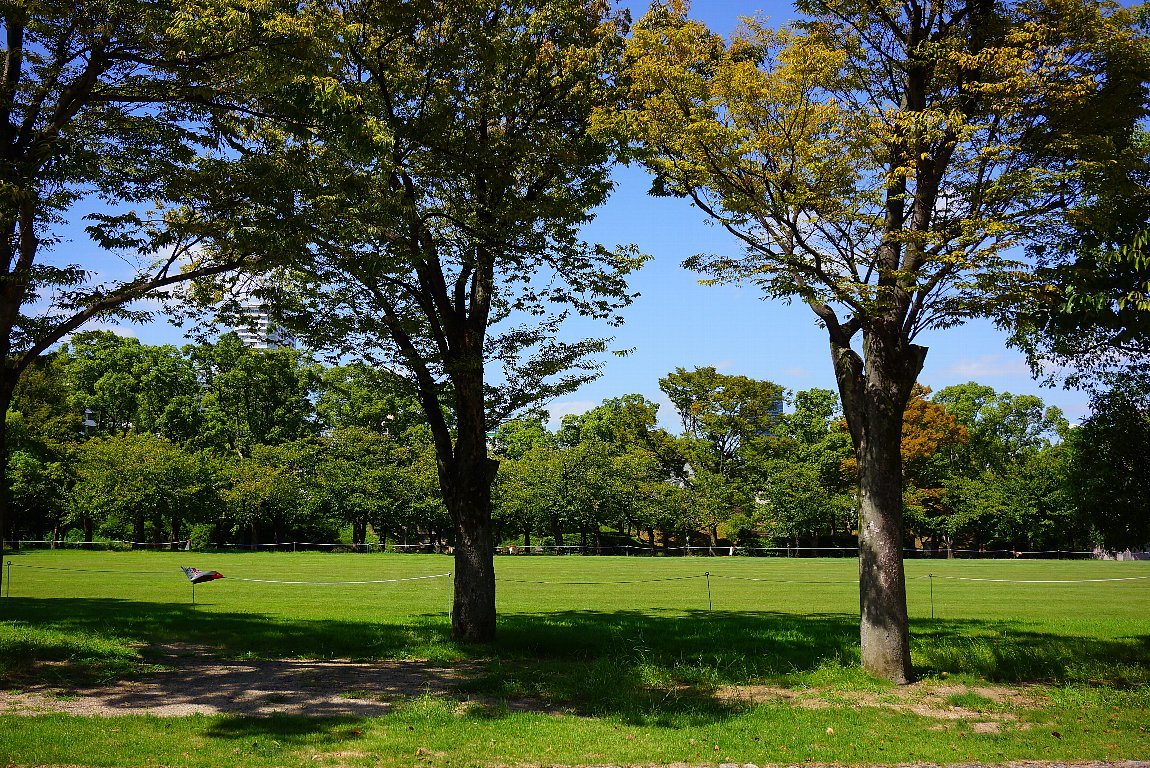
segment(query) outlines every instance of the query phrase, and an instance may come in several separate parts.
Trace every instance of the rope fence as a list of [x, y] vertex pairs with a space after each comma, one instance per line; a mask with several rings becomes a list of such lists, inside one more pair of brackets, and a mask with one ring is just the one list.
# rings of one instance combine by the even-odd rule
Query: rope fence
[[[386, 579], [362, 580], [328, 581], [284, 580], [229, 576], [222, 577], [230, 581], [276, 585], [313, 586], [373, 585], [423, 581], [451, 577], [453, 572]], [[9, 560], [5, 564], [6, 572], [4, 582], [4, 597], [9, 597], [12, 581], [12, 567], [25, 570], [97, 574], [167, 576], [172, 575], [172, 569], [157, 570], [101, 569], [30, 565]], [[192, 582], [193, 604], [196, 582]]]
[[497, 577], [497, 582], [549, 585], [606, 585], [641, 584], [689, 580], [705, 578], [708, 574], [699, 574], [687, 576], [635, 580], [576, 581], [547, 581], [527, 580]]
[[[655, 584], [706, 579], [708, 610], [713, 607], [712, 579], [724, 581], [792, 585], [858, 585], [859, 579], [838, 580], [830, 579], [793, 579], [731, 575], [707, 571], [700, 574], [642, 579], [582, 580], [538, 580], [496, 576], [497, 583], [551, 586], [613, 586]], [[925, 575], [909, 577], [907, 582], [929, 580], [931, 617], [935, 619], [934, 580], [988, 584], [1057, 585], [1121, 583], [1150, 581], [1150, 575], [1100, 578], [1065, 579], [1013, 579], [949, 575], [929, 573]], [[287, 586], [362, 586], [426, 581], [452, 577], [452, 571], [418, 576], [363, 580], [326, 580], [322, 581], [266, 579], [240, 576], [221, 577], [234, 582]], [[171, 575], [171, 570], [143, 570], [75, 568], [14, 563], [10, 560], [6, 562], [5, 597], [10, 595], [13, 566], [33, 571], [45, 571], [102, 574], [162, 576]], [[196, 582], [192, 580], [192, 599], [194, 604]]]
[[1150, 580], [1150, 576], [1142, 576], [1111, 578], [1073, 579], [1004, 579], [949, 576], [932, 574], [925, 576], [911, 577], [918, 580], [925, 579], [937, 579], [976, 582], [988, 582], [1022, 584], [1070, 584], [1104, 582], [1116, 582]]
[[[96, 569], [74, 568], [42, 566], [23, 564], [25, 563], [17, 563], [15, 567], [36, 570], [57, 571], [91, 573], [107, 573], [137, 575], [167, 575], [171, 573], [170, 569], [162, 570], [138, 570], [116, 569]], [[10, 572], [13, 563], [9, 562], [8, 567]]]
[[782, 579], [772, 579], [753, 577], [728, 576], [724, 575], [712, 574], [715, 578], [728, 580], [784, 584], [808, 584], [812, 585], [821, 584], [849, 584], [856, 585], [860, 582], [856, 579], [852, 580], [804, 580]]
[[355, 581], [296, 581], [231, 577], [225, 577], [233, 581], [269, 584], [323, 586], [348, 585], [360, 585], [394, 583], [416, 581], [449, 577], [452, 573], [446, 573], [422, 576], [387, 579]]
[[[7, 542], [6, 546], [13, 549], [122, 549], [178, 551], [312, 551], [376, 553], [452, 554], [454, 548], [441, 542], [427, 542], [406, 544], [369, 542], [359, 543], [296, 541], [272, 543], [211, 543], [193, 548], [188, 540], [153, 542], [122, 540], [81, 541], [20, 539]], [[513, 545], [495, 547], [495, 554], [503, 556], [562, 555], [640, 556], [773, 557], [857, 557], [857, 546], [794, 546], [772, 547], [719, 545], [681, 546], [618, 544], [559, 545], [542, 544], [529, 546]], [[1110, 559], [1100, 550], [940, 549], [906, 547], [903, 555], [909, 559]], [[1125, 559], [1144, 559], [1146, 553], [1135, 553]]]

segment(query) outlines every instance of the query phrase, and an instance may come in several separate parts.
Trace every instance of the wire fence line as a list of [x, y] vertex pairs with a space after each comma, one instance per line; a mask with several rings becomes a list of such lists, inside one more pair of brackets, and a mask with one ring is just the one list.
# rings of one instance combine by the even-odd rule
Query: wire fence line
[[[645, 579], [599, 580], [535, 580], [496, 576], [497, 582], [523, 584], [548, 585], [612, 585], [645, 584], [694, 580], [707, 578], [731, 581], [784, 584], [830, 585], [858, 584], [860, 580], [794, 579], [743, 576], [708, 572], [703, 573]], [[1064, 579], [1011, 579], [946, 575], [934, 573], [908, 577], [906, 581], [919, 581], [931, 579], [973, 582], [1020, 584], [1079, 584], [1140, 581], [1150, 581], [1150, 575], [1102, 578]], [[435, 574], [384, 579], [335, 581], [283, 580], [225, 576], [229, 581], [289, 585], [363, 585], [419, 581], [451, 577], [452, 571]], [[10, 561], [5, 564], [9, 571], [13, 568], [30, 570], [104, 574], [170, 576], [173, 570], [93, 569], [34, 565]]]
[[297, 581], [232, 577], [233, 581], [269, 584], [323, 586], [348, 585], [361, 585], [408, 582], [450, 577], [453, 573], [447, 573], [410, 577], [388, 579], [353, 581]]
[[821, 584], [849, 584], [856, 585], [859, 583], [858, 579], [850, 580], [807, 580], [785, 579], [775, 579], [756, 577], [751, 577], [733, 576], [717, 574], [710, 574], [714, 578], [724, 580], [787, 584], [808, 584], [812, 585]]
[[497, 582], [548, 585], [604, 585], [637, 584], [692, 580], [706, 578], [707, 574], [699, 574], [686, 576], [633, 580], [612, 580], [588, 581], [574, 580], [570, 581], [540, 580], [530, 580], [496, 577]]
[[[450, 570], [445, 574], [432, 574], [428, 576], [407, 576], [399, 578], [378, 578], [357, 582], [294, 582], [273, 578], [249, 578], [245, 576], [223, 576], [233, 582], [253, 582], [263, 584], [311, 584], [325, 586], [336, 584], [393, 584], [399, 582], [419, 582], [429, 578], [443, 578], [452, 574]], [[30, 566], [22, 562], [7, 562], [7, 568], [24, 568], [32, 570], [62, 570], [77, 574], [106, 574], [127, 575], [170, 576], [174, 572], [169, 568], [162, 570], [132, 570], [116, 568], [59, 568], [52, 566]]]
[[[668, 557], [673, 556], [740, 557], [828, 557], [857, 558], [857, 547], [841, 546], [794, 546], [772, 547], [719, 545], [679, 546], [621, 544], [543, 545], [509, 545], [496, 547], [493, 554], [501, 556], [554, 556], [559, 555]], [[313, 551], [373, 553], [389, 552], [425, 554], [453, 554], [453, 548], [447, 544], [430, 542], [409, 544], [368, 542], [356, 543], [297, 541], [270, 543], [214, 543], [193, 547], [188, 540], [164, 542], [135, 542], [126, 540], [74, 541], [21, 539], [9, 541], [6, 545], [13, 549], [123, 549], [167, 551]], [[903, 551], [907, 559], [1107, 559], [1101, 550], [936, 549], [907, 547]]]
[[[386, 579], [347, 581], [307, 581], [264, 579], [223, 576], [231, 581], [273, 584], [296, 585], [356, 585], [393, 583], [443, 578], [452, 576], [452, 572], [445, 573]], [[159, 570], [103, 569], [57, 567], [32, 565], [9, 561], [6, 565], [9, 570], [14, 567], [18, 569], [126, 575], [150, 575], [169, 576], [173, 573], [171, 569]]]
[[[645, 579], [581, 580], [535, 580], [496, 576], [497, 583], [549, 586], [612, 586], [637, 585], [705, 580], [708, 611], [713, 608], [712, 580], [780, 585], [858, 585], [858, 579], [843, 580], [821, 579], [793, 579], [713, 573], [708, 571], [701, 573]], [[1059, 585], [1143, 582], [1150, 580], [1150, 575], [1119, 577], [1071, 579], [1012, 579], [948, 575], [931, 573], [908, 578], [907, 582], [929, 580], [931, 617], [935, 618], [935, 603], [934, 588], [935, 580], [959, 581], [975, 584]], [[321, 581], [268, 579], [239, 576], [222, 576], [229, 581], [282, 586], [356, 586], [390, 584], [405, 582], [423, 582], [453, 577], [452, 571], [418, 576], [363, 580], [325, 580]], [[126, 575], [169, 576], [172, 570], [147, 570], [76, 568], [18, 563], [9, 560], [3, 565], [7, 568], [4, 596], [9, 597], [12, 581], [12, 568], [41, 571]], [[192, 585], [192, 601], [195, 602], [195, 581]]]
[[169, 575], [172, 571], [168, 569], [162, 571], [158, 570], [103, 569], [94, 569], [59, 567], [41, 566], [8, 562], [9, 569], [14, 565], [18, 568], [37, 570], [91, 573], [124, 574], [131, 575]]
[[1118, 582], [1150, 580], [1150, 576], [1140, 576], [1109, 578], [1071, 579], [1004, 579], [968, 577], [929, 574], [925, 576], [912, 577], [916, 579], [937, 579], [976, 582], [987, 582], [1025, 584], [1072, 584], [1102, 582]]

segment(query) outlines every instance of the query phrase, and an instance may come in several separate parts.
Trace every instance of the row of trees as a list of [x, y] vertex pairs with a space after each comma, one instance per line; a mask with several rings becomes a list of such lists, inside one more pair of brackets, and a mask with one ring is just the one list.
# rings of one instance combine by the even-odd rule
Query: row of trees
[[150, 346], [106, 332], [83, 332], [72, 338], [67, 346], [39, 361], [22, 379], [8, 417], [11, 440], [10, 468], [14, 514], [6, 531], [10, 538], [73, 535], [90, 541], [94, 535], [137, 542], [176, 541], [188, 536], [203, 544], [228, 541], [254, 543], [294, 539], [334, 541], [348, 525], [356, 543], [363, 543], [369, 521], [377, 531], [401, 538], [409, 528], [442, 533], [450, 527], [435, 480], [434, 455], [425, 419], [399, 376], [362, 365], [323, 367], [291, 349], [252, 350], [232, 333], [216, 342], [184, 347]]
[[[413, 385], [435, 450], [437, 477], [457, 540], [453, 633], [460, 639], [488, 641], [495, 632], [491, 491], [498, 469], [485, 447], [487, 429], [592, 377], [604, 341], [556, 342], [558, 324], [570, 311], [614, 321], [630, 298], [624, 280], [642, 257], [582, 241], [578, 229], [608, 197], [613, 162], [638, 159], [654, 173], [653, 193], [685, 196], [747, 246], [745, 252], [691, 260], [710, 280], [752, 282], [773, 297], [798, 297], [826, 329], [847, 428], [857, 459], [864, 667], [896, 681], [911, 679], [901, 552], [903, 529], [901, 426], [926, 354], [917, 334], [988, 314], [1023, 329], [1060, 330], [1050, 321], [1016, 322], [1023, 301], [1061, 307], [1074, 283], [1061, 277], [1067, 264], [1104, 279], [1083, 281], [1106, 302], [1126, 274], [1104, 258], [1145, 215], [1146, 144], [1141, 131], [1150, 61], [1138, 11], [1095, 0], [1004, 2], [801, 0], [802, 21], [775, 30], [753, 20], [726, 40], [689, 18], [686, 0], [659, 0], [633, 28], [603, 0], [240, 0], [222, 5], [211, 0], [38, 0], [0, 5], [4, 27], [0, 114], [0, 410], [7, 411], [18, 382], [46, 350], [92, 318], [124, 312], [133, 299], [199, 280], [202, 297], [220, 298], [212, 277], [284, 264], [296, 330], [313, 345], [384, 361]], [[99, 246], [132, 252], [138, 265], [126, 278], [48, 257], [79, 200], [106, 201], [88, 223]], [[8, 508], [6, 480], [0, 483], [0, 531]], [[1126, 315], [1106, 315], [1125, 331]]]
[[[684, 430], [676, 436], [656, 426], [657, 405], [636, 395], [610, 400], [582, 415], [566, 417], [557, 432], [548, 431], [540, 419], [519, 420], [500, 428], [496, 444], [503, 458], [496, 490], [496, 517], [505, 535], [518, 531], [527, 545], [534, 533], [587, 545], [610, 533], [662, 545], [820, 546], [857, 544], [859, 509], [857, 486], [858, 461], [835, 393], [820, 388], [793, 393], [784, 412], [782, 391], [770, 384], [703, 370], [675, 372], [659, 382], [678, 410]], [[1057, 409], [1030, 395], [1010, 395], [973, 382], [932, 391], [915, 386], [901, 427], [904, 541], [929, 549], [1087, 550], [1099, 543], [1110, 548], [1140, 547], [1150, 541], [1150, 517], [1136, 485], [1145, 478], [1150, 432], [1150, 400], [1122, 389], [1097, 396], [1094, 413], [1074, 429]], [[690, 400], [677, 400], [675, 383], [690, 379], [697, 388]], [[750, 383], [759, 391], [750, 402], [733, 393]]]
[[[434, 449], [428, 425], [407, 382], [394, 374], [360, 365], [323, 366], [290, 349], [250, 350], [234, 334], [180, 350], [101, 332], [84, 332], [38, 363], [22, 382], [8, 416], [12, 436], [10, 466], [14, 512], [7, 531], [8, 538], [125, 539], [140, 542], [267, 544], [294, 541], [365, 543], [370, 535], [397, 543], [454, 543], [455, 537], [435, 474]], [[835, 393], [817, 388], [788, 395], [773, 383], [701, 369], [673, 371], [658, 382], [678, 414], [682, 431], [673, 434], [658, 424], [658, 405], [636, 394], [612, 399], [549, 430], [543, 413], [506, 421], [490, 438], [500, 466], [494, 489], [495, 538], [506, 542], [596, 545], [642, 541], [653, 550], [670, 546], [855, 545], [858, 521], [857, 460]], [[1118, 392], [1098, 401], [1098, 411], [1078, 431], [1035, 396], [1012, 396], [972, 382], [940, 390], [915, 389], [903, 422], [904, 514], [907, 539], [931, 548], [1079, 549], [1100, 542], [1112, 547], [1138, 546], [1150, 539], [1137, 491], [1140, 469], [1115, 485], [1113, 478], [1146, 462], [1136, 401]]]

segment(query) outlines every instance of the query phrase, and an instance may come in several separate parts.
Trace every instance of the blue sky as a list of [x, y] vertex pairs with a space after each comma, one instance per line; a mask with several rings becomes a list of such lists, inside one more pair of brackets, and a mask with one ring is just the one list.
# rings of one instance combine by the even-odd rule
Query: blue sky
[[[699, 286], [699, 276], [680, 267], [682, 260], [697, 253], [738, 253], [734, 238], [708, 223], [702, 213], [682, 200], [648, 197], [649, 177], [639, 168], [620, 168], [616, 174], [618, 189], [585, 232], [589, 239], [611, 245], [632, 242], [653, 258], [632, 281], [641, 295], [625, 313], [626, 326], [609, 330], [586, 323], [576, 323], [576, 329], [589, 335], [614, 334], [614, 348], [635, 348], [629, 357], [607, 359], [602, 378], [549, 406], [554, 417], [584, 411], [606, 398], [636, 392], [663, 404], [660, 413], [663, 424], [674, 429], [677, 421], [669, 403], [658, 390], [658, 379], [677, 367], [714, 366], [722, 372], [771, 380], [793, 391], [815, 387], [835, 389], [825, 331], [816, 326], [812, 313], [805, 305], [763, 300], [754, 288]], [[958, 328], [924, 334], [918, 341], [931, 348], [920, 381], [936, 389], [974, 379], [1002, 391], [1039, 394], [1047, 403], [1060, 406], [1073, 422], [1086, 414], [1089, 400], [1083, 392], [1041, 388], [1031, 377], [1021, 354], [1006, 347], [1005, 336], [984, 320]], [[794, 16], [790, 4], [752, 0], [695, 0], [692, 14], [725, 35], [735, 28], [739, 16], [761, 12], [775, 23], [783, 23]], [[146, 343], [182, 343], [182, 333], [162, 322], [129, 330]], [[646, 2], [625, 2], [637, 18], [646, 7]]]
[[[609, 359], [603, 378], [552, 404], [552, 415], [583, 411], [605, 398], [636, 392], [663, 404], [660, 413], [665, 426], [674, 426], [674, 413], [658, 388], [657, 379], [677, 367], [713, 366], [725, 373], [768, 379], [794, 391], [814, 387], [835, 388], [825, 330], [816, 325], [813, 313], [804, 304], [765, 300], [754, 287], [699, 285], [699, 275], [682, 268], [681, 261], [699, 252], [739, 253], [739, 246], [732, 236], [708, 223], [704, 215], [684, 200], [648, 197], [649, 178], [642, 169], [630, 168], [617, 171], [618, 189], [586, 234], [602, 243], [632, 242], [654, 258], [631, 281], [641, 296], [625, 311], [626, 325], [614, 331], [614, 348], [635, 348], [630, 357]], [[1006, 346], [1005, 335], [983, 320], [957, 328], [923, 334], [918, 341], [930, 348], [920, 381], [934, 389], [974, 380], [1004, 392], [1039, 394], [1048, 404], [1061, 406], [1072, 421], [1086, 414], [1089, 400], [1082, 392], [1042, 389], [1031, 377], [1023, 356]]]
[[[603, 378], [552, 405], [552, 414], [580, 411], [606, 398], [634, 391], [662, 403], [661, 420], [670, 427], [675, 420], [671, 407], [658, 390], [657, 379], [677, 367], [714, 366], [723, 372], [767, 379], [793, 390], [821, 387], [835, 389], [826, 335], [805, 305], [763, 300], [754, 288], [700, 286], [697, 275], [680, 267], [683, 259], [700, 252], [737, 253], [740, 249], [733, 237], [706, 222], [704, 214], [682, 200], [646, 196], [649, 180], [642, 170], [628, 167], [617, 172], [618, 190], [586, 232], [603, 243], [632, 242], [654, 258], [633, 281], [642, 295], [626, 313], [627, 324], [615, 333], [617, 347], [636, 349], [630, 357], [608, 361]], [[1022, 354], [1007, 347], [1005, 335], [987, 321], [977, 321], [958, 328], [923, 334], [918, 340], [930, 349], [920, 381], [936, 390], [946, 386], [975, 380], [1001, 391], [1036, 394], [1064, 410], [1072, 422], [1088, 413], [1088, 398], [1083, 392], [1041, 388], [1031, 377]], [[760, 14], [779, 25], [795, 17], [790, 3], [755, 0], [695, 0], [691, 14], [725, 35], [734, 30], [740, 16]], [[646, 2], [623, 2], [637, 19], [645, 11]]]

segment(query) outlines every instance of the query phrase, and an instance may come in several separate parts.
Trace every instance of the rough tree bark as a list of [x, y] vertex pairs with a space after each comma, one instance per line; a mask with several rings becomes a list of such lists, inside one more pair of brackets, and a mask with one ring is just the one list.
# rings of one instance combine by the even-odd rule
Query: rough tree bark
[[487, 456], [482, 364], [481, 360], [472, 363], [473, 370], [478, 362], [478, 376], [458, 375], [454, 377], [456, 410], [459, 420], [453, 454], [449, 457], [438, 451], [438, 467], [446, 504], [452, 516], [455, 532], [455, 550], [454, 598], [452, 614], [452, 635], [454, 639], [467, 642], [492, 642], [496, 633], [494, 542], [491, 515], [491, 489], [499, 463]]
[[838, 326], [831, 327], [831, 351], [844, 412], [856, 453], [859, 469], [859, 555], [861, 660], [866, 671], [903, 685], [912, 681], [902, 546], [902, 475], [901, 442], [902, 416], [927, 352], [926, 348], [908, 343], [895, 322], [863, 329], [864, 358], [849, 347], [849, 339]]

